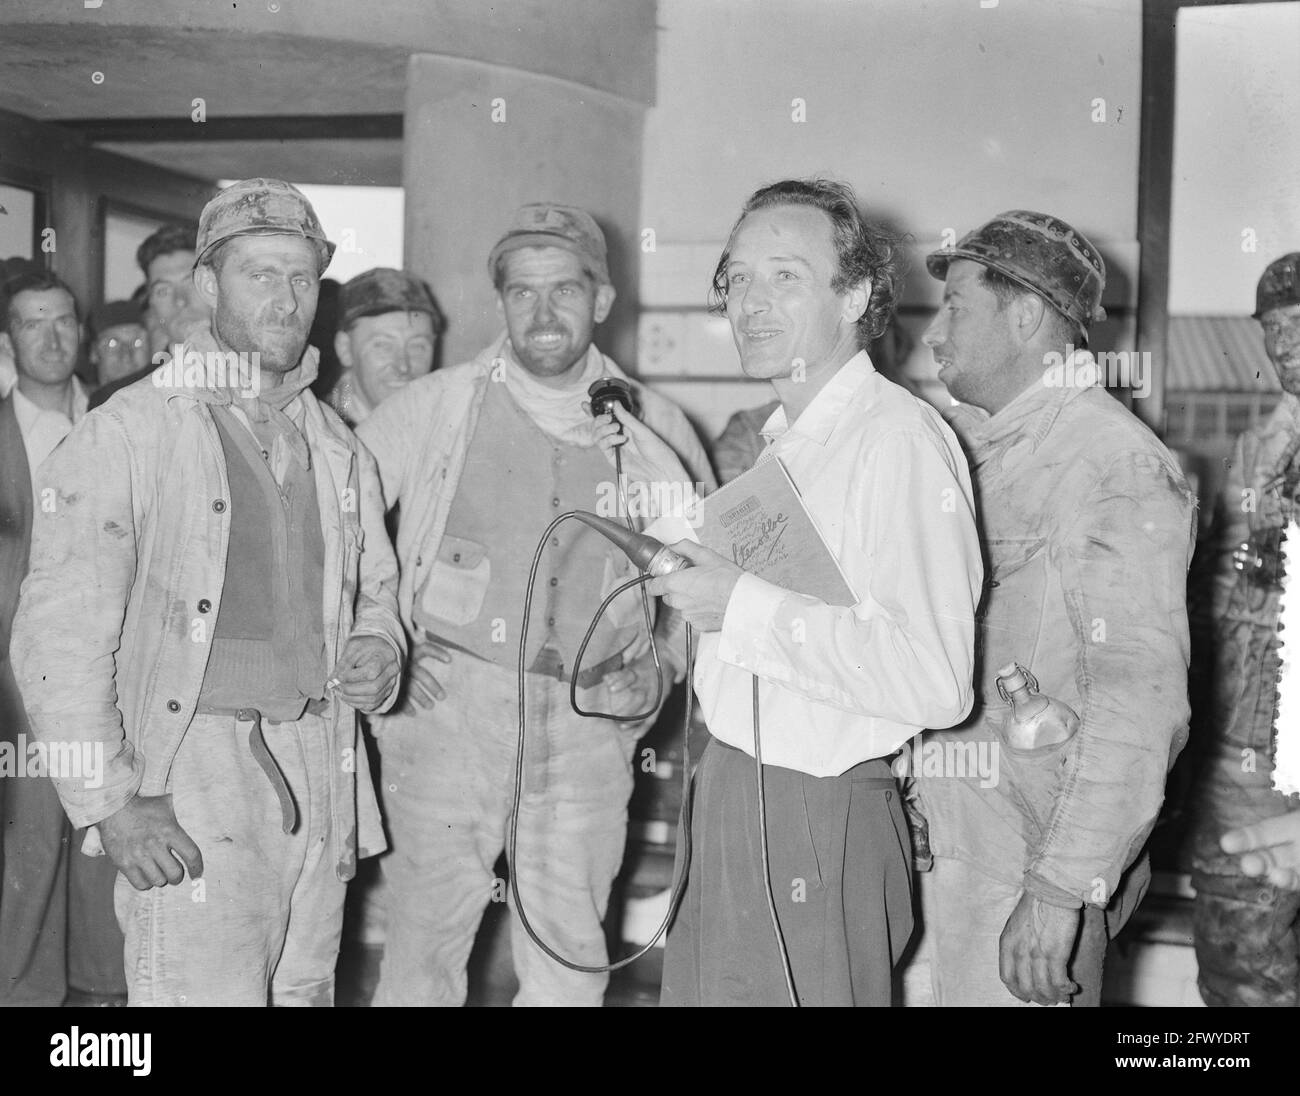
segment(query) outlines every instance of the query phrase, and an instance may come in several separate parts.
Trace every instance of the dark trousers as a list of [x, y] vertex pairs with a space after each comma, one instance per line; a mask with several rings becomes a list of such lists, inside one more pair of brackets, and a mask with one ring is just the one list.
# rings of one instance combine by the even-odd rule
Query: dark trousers
[[[789, 956], [796, 993], [802, 1006], [890, 1006], [892, 968], [905, 948], [913, 928], [909, 837], [897, 786], [886, 761], [877, 758], [834, 778], [818, 778], [776, 766], [764, 766], [770, 875], [778, 919]], [[667, 940], [661, 1001], [664, 1006], [782, 1006], [790, 1003], [765, 895], [758, 829], [757, 785], [754, 760], [748, 755], [713, 739], [706, 748], [693, 784], [692, 854], [687, 889]]]
[[67, 943], [68, 851], [72, 833], [51, 781], [45, 776], [21, 775], [1, 778], [6, 785], [3, 821], [4, 864], [3, 885], [0, 889], [0, 1004], [7, 1006], [61, 1006], [67, 987], [66, 954]]
[[112, 895], [116, 869], [107, 857], [88, 858], [79, 852], [84, 831], [73, 831], [49, 777], [21, 775], [0, 778], [4, 788], [0, 796], [3, 852], [0, 891], [0, 1006], [60, 1006], [69, 988], [88, 993], [124, 995], [123, 938], [114, 914]]

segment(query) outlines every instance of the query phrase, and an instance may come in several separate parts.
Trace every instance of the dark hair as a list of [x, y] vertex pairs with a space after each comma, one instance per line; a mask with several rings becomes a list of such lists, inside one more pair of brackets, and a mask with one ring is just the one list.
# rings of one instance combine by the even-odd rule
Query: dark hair
[[1033, 291], [995, 270], [980, 263], [979, 282], [997, 297], [997, 305], [998, 311], [1004, 311], [1013, 300], [1022, 295], [1034, 293]]
[[863, 347], [886, 331], [900, 297], [905, 270], [904, 242], [906, 238], [865, 219], [850, 185], [822, 178], [803, 180], [782, 180], [759, 189], [746, 201], [732, 229], [712, 279], [709, 310], [715, 314], [725, 313], [727, 301], [726, 271], [735, 235], [745, 217], [756, 210], [785, 206], [805, 206], [821, 210], [829, 217], [839, 266], [830, 286], [838, 294], [870, 278], [871, 288], [867, 307], [857, 324], [858, 344]]
[[997, 300], [997, 311], [1003, 312], [1013, 300], [1023, 295], [1038, 296], [1043, 302], [1047, 315], [1054, 325], [1052, 329], [1055, 337], [1068, 341], [1081, 336], [1086, 340], [1087, 334], [1077, 323], [1065, 315], [1043, 296], [1009, 278], [998, 271], [981, 264], [979, 283], [993, 293]]
[[52, 272], [41, 270], [27, 270], [19, 273], [5, 280], [0, 288], [0, 306], [3, 310], [3, 330], [9, 334], [13, 320], [12, 305], [18, 295], [25, 292], [40, 292], [52, 290], [61, 290], [67, 293], [73, 302], [74, 314], [77, 314], [77, 300], [72, 290], [65, 282]]
[[171, 253], [185, 251], [192, 252], [196, 251], [196, 228], [172, 224], [159, 228], [144, 240], [137, 249], [136, 256], [137, 263], [147, 279], [149, 265], [157, 258]]
[[234, 237], [230, 237], [215, 244], [207, 249], [196, 265], [209, 268], [213, 273], [219, 276], [223, 268], [226, 257], [227, 245]]

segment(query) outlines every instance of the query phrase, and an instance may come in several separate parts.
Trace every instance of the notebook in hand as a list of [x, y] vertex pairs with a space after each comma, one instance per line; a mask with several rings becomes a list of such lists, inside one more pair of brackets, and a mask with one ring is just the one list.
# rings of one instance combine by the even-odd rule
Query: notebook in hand
[[808, 595], [832, 605], [853, 606], [859, 601], [778, 457], [762, 461], [698, 503], [697, 518], [691, 522], [699, 542], [757, 576], [793, 592]]

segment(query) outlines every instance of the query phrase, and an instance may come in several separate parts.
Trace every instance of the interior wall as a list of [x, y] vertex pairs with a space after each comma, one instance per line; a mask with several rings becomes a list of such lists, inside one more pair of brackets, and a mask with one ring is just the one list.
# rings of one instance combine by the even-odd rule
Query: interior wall
[[[1094, 345], [1119, 349], [1130, 338], [1137, 267], [1137, 176], [1139, 141], [1141, 6], [1136, 0], [1082, 4], [1072, 0], [984, 4], [968, 0], [708, 0], [659, 0], [658, 104], [647, 114], [641, 226], [655, 231], [656, 251], [642, 255], [643, 298], [642, 361], [713, 427], [737, 406], [766, 400], [766, 387], [725, 386], [710, 377], [739, 374], [734, 352], [701, 312], [714, 263], [741, 203], [756, 187], [780, 177], [826, 174], [851, 182], [868, 211], [913, 234], [917, 243], [902, 321], [915, 339], [941, 291], [920, 262], [924, 252], [940, 246], [946, 229], [957, 235], [1012, 207], [1038, 209], [1061, 216], [1095, 241], [1112, 269], [1105, 303], [1115, 319]], [[907, 367], [923, 385], [934, 372], [927, 351], [915, 350]]]
[[472, 358], [503, 329], [486, 264], [491, 248], [509, 226], [514, 210], [526, 203], [549, 200], [584, 207], [598, 220], [608, 240], [610, 273], [619, 298], [596, 338], [601, 348], [626, 367], [634, 368], [638, 290], [636, 228], [640, 206], [643, 107], [638, 103], [564, 81], [497, 66], [430, 55], [414, 55], [410, 61], [405, 132], [406, 267], [428, 282], [450, 322], [441, 349], [441, 363], [451, 365]]

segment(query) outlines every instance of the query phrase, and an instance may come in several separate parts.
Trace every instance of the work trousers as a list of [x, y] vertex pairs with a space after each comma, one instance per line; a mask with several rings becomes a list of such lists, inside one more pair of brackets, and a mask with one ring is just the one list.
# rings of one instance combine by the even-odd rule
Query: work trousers
[[[406, 709], [374, 723], [382, 757], [382, 798], [393, 849], [383, 862], [387, 897], [385, 950], [375, 1005], [461, 1006], [467, 995], [466, 964], [487, 902], [515, 899], [494, 871], [510, 826], [518, 739], [517, 673], [453, 649], [450, 664], [440, 664], [436, 674], [447, 695], [431, 709]], [[581, 717], [570, 708], [569, 684], [531, 673], [526, 677], [527, 725], [524, 793], [519, 812], [517, 862], [512, 865], [530, 925], [555, 951], [585, 966], [608, 961], [602, 918], [624, 853], [627, 804], [632, 788], [631, 758], [641, 726]], [[525, 934], [516, 910], [511, 922], [511, 949], [519, 986], [515, 1006], [601, 1006], [609, 976], [571, 971], [544, 954]], [[579, 702], [586, 710], [609, 710], [607, 686], [579, 690]]]
[[167, 786], [177, 821], [201, 849], [204, 866], [202, 878], [140, 892], [119, 875], [115, 903], [124, 934], [129, 1004], [165, 1006], [331, 1006], [342, 923], [345, 885], [337, 876], [330, 821], [330, 759], [325, 721], [310, 713], [295, 721], [262, 724], [265, 742], [296, 802], [298, 821], [293, 834], [283, 833], [281, 806], [269, 779], [249, 749], [250, 721], [229, 716], [196, 714], [176, 755]]
[[[1021, 886], [1001, 882], [962, 859], [935, 856], [932, 870], [918, 874], [922, 922], [915, 949], [902, 971], [903, 1004], [908, 1007], [1029, 1007], [1009, 991], [1000, 977], [1000, 937], [1022, 894]], [[1100, 1003], [1103, 965], [1107, 940], [1104, 910], [1084, 908], [1079, 938], [1068, 968], [1071, 979], [1081, 988], [1069, 1001], [1072, 1007], [1097, 1007]]]
[[[891, 975], [911, 935], [913, 923], [908, 830], [898, 790], [887, 761], [867, 761], [834, 778], [819, 778], [776, 766], [763, 766], [771, 885], [797, 998], [802, 1006], [888, 1006], [891, 1002]], [[755, 764], [751, 756], [713, 739], [706, 748], [693, 781], [692, 851], [687, 888], [667, 939], [661, 1000], [663, 1006], [781, 1006], [790, 1004], [783, 965], [764, 890]]]

